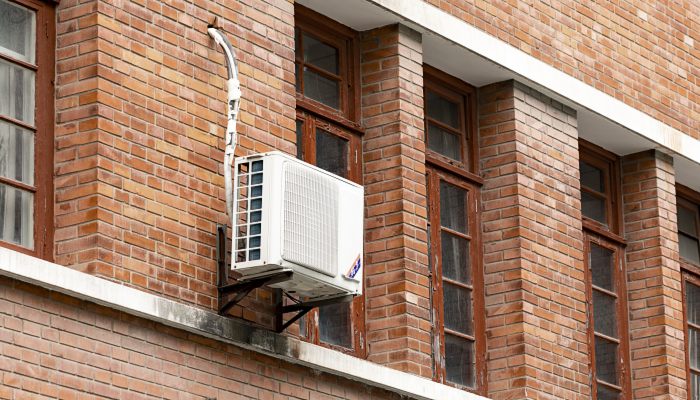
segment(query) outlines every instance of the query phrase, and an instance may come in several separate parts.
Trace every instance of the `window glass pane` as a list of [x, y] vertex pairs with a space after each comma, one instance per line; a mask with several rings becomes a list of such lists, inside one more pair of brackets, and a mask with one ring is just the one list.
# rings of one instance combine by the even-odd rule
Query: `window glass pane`
[[459, 109], [459, 105], [446, 99], [431, 91], [427, 91], [427, 96], [426, 100], [427, 112], [428, 117], [450, 126], [456, 129], [460, 129], [460, 122], [459, 118], [460, 114]]
[[442, 271], [443, 277], [467, 284], [471, 284], [469, 241], [465, 239], [443, 231], [441, 234], [442, 260]]
[[688, 322], [698, 325], [700, 325], [700, 287], [686, 281], [686, 306], [687, 318]]
[[304, 62], [308, 63], [337, 75], [338, 73], [338, 49], [321, 42], [313, 37], [305, 34], [303, 36], [303, 50]]
[[696, 225], [696, 212], [682, 206], [678, 206], [678, 227], [679, 231], [685, 233], [690, 236], [694, 237], [698, 237]]
[[35, 75], [34, 71], [0, 60], [0, 114], [22, 121], [30, 125], [34, 125], [34, 83]]
[[598, 383], [597, 390], [597, 400], [618, 400], [621, 393], [617, 391], [599, 384]]
[[348, 348], [352, 348], [351, 315], [351, 303], [337, 303], [319, 307], [319, 329], [320, 337], [323, 342]]
[[316, 131], [316, 165], [321, 168], [344, 178], [348, 178], [348, 142], [344, 139], [318, 128]]
[[589, 267], [591, 271], [593, 285], [610, 291], [615, 293], [614, 268], [614, 256], [613, 251], [590, 242], [590, 254]]
[[35, 16], [34, 12], [16, 4], [11, 3], [6, 0], [0, 0], [0, 52], [14, 58], [33, 64], [35, 61], [35, 53], [34, 49], [35, 37]]
[[0, 121], [0, 176], [31, 185], [33, 185], [34, 167], [34, 134], [30, 131], [6, 122]]
[[4, 184], [0, 184], [0, 240], [20, 245], [29, 248], [33, 248], [33, 194]]
[[445, 337], [445, 364], [446, 380], [453, 383], [469, 387], [474, 387], [475, 383], [475, 365], [474, 342], [469, 340], [446, 334]]
[[444, 282], [443, 287], [443, 296], [444, 324], [445, 328], [469, 335], [473, 335], [472, 295], [471, 290]]
[[441, 225], [447, 228], [463, 233], [468, 233], [467, 206], [467, 191], [457, 186], [448, 183], [444, 181], [440, 181], [440, 217]]
[[310, 98], [326, 105], [335, 109], [340, 109], [340, 87], [339, 82], [325, 77], [304, 67], [303, 75], [304, 95]]
[[700, 244], [698, 240], [687, 235], [683, 233], [679, 233], [679, 242], [680, 256], [687, 260], [700, 264]]
[[693, 372], [691, 372], [691, 395], [690, 399], [692, 400], [696, 400], [700, 399], [700, 374], [697, 374]]
[[581, 185], [588, 188], [603, 194], [605, 191], [604, 187], [603, 172], [599, 169], [585, 162], [581, 161], [580, 162]]
[[700, 340], [700, 331], [694, 328], [690, 327], [688, 333], [689, 361], [690, 367], [694, 369], [700, 369], [700, 342], [697, 340]]
[[617, 328], [616, 300], [613, 296], [600, 292], [594, 289], [593, 294], [594, 322], [594, 327], [595, 331], [604, 335], [617, 338]]
[[295, 80], [296, 90], [297, 92], [301, 92], [301, 82], [300, 65], [296, 63], [295, 64]]
[[428, 148], [433, 151], [450, 158], [458, 161], [462, 161], [461, 152], [461, 145], [459, 136], [438, 127], [429, 123], [428, 126]]
[[600, 337], [595, 336], [595, 349], [596, 367], [597, 379], [613, 384], [618, 384], [617, 371], [617, 365], [616, 360], [618, 356], [618, 344]]
[[605, 199], [600, 198], [593, 195], [587, 192], [583, 191], [581, 192], [582, 200], [582, 211], [583, 215], [587, 217], [607, 225], [607, 216]]
[[296, 138], [297, 154], [297, 158], [301, 160], [303, 160], [303, 121], [297, 120], [296, 121]]

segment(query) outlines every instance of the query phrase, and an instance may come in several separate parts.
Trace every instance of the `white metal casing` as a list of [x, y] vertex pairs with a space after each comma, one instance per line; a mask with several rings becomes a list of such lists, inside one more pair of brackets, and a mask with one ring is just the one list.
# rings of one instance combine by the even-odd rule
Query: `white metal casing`
[[362, 186], [280, 152], [276, 151], [237, 158], [234, 167], [234, 197], [232, 269], [240, 274], [243, 281], [284, 271], [293, 271], [292, 280], [269, 285], [306, 299], [321, 299], [350, 294], [358, 295], [362, 293], [364, 191]]

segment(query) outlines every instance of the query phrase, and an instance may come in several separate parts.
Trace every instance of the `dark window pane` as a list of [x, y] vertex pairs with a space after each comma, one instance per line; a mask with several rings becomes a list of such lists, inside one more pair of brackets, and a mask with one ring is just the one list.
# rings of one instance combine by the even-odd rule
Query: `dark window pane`
[[474, 387], [475, 383], [475, 365], [474, 342], [469, 340], [445, 334], [445, 364], [446, 380], [453, 383], [469, 387]]
[[590, 266], [593, 285], [610, 291], [615, 292], [614, 286], [615, 284], [614, 277], [614, 256], [613, 251], [590, 242]]
[[471, 290], [444, 282], [443, 293], [444, 324], [445, 328], [472, 336], [473, 332], [472, 297]]
[[440, 217], [441, 225], [456, 231], [464, 233], [468, 233], [467, 208], [467, 191], [461, 188], [441, 180], [440, 185]]
[[0, 121], [0, 176], [8, 178], [31, 185], [34, 183], [34, 133], [30, 131], [6, 122]]
[[297, 158], [303, 161], [303, 121], [297, 120], [296, 121], [296, 136], [297, 154]]
[[317, 101], [335, 109], [340, 109], [340, 86], [338, 81], [327, 78], [317, 73], [312, 71], [305, 67], [303, 73], [304, 96], [305, 96]]
[[34, 48], [35, 44], [35, 28], [36, 20], [35, 13], [23, 7], [4, 0], [0, 0], [0, 53], [6, 54], [10, 56], [34, 64], [35, 56]]
[[323, 342], [348, 348], [352, 348], [351, 315], [351, 303], [338, 303], [319, 307], [319, 329], [320, 337]]
[[431, 91], [428, 91], [426, 100], [427, 112], [428, 117], [450, 126], [456, 129], [460, 129], [459, 113], [459, 105], [446, 99]]
[[428, 148], [433, 151], [450, 158], [458, 161], [462, 161], [461, 152], [461, 145], [459, 136], [438, 127], [429, 123], [428, 126]]
[[682, 206], [678, 206], [678, 227], [679, 231], [693, 237], [697, 237], [696, 218], [696, 212]]
[[313, 37], [304, 34], [303, 39], [303, 50], [304, 62], [315, 66], [337, 75], [338, 73], [338, 49], [321, 42]]
[[0, 240], [17, 244], [29, 248], [33, 248], [33, 239], [34, 225], [33, 213], [34, 209], [33, 204], [34, 197], [32, 193], [0, 183]]
[[442, 271], [443, 277], [464, 283], [471, 284], [469, 241], [463, 238], [445, 232], [441, 232], [442, 261]]
[[298, 324], [299, 322], [299, 335], [302, 337], [307, 338], [307, 321], [306, 316], [304, 316], [299, 319]]
[[686, 282], [686, 306], [687, 318], [688, 322], [698, 325], [700, 325], [700, 287], [697, 286], [689, 282]]
[[689, 339], [688, 341], [689, 353], [689, 363], [691, 368], [696, 369], [700, 369], [700, 342], [697, 340], [700, 340], [700, 331], [694, 328], [690, 327], [688, 331], [688, 335]]
[[600, 337], [595, 336], [595, 349], [596, 367], [597, 379], [613, 384], [618, 384], [617, 371], [617, 364], [616, 360], [618, 356], [618, 344]]
[[588, 188], [603, 194], [605, 191], [604, 187], [603, 172], [599, 169], [588, 164], [580, 160], [581, 185]]
[[594, 328], [596, 332], [612, 337], [617, 337], [617, 332], [616, 299], [612, 296], [598, 291], [594, 289], [593, 294], [594, 322]]
[[607, 225], [607, 219], [606, 204], [604, 199], [595, 196], [587, 192], [581, 192], [582, 200], [582, 211], [583, 215], [587, 217]]
[[34, 125], [35, 101], [35, 78], [36, 72], [15, 64], [0, 59], [0, 114], [25, 122], [30, 125]]
[[700, 244], [698, 240], [687, 235], [679, 232], [679, 242], [680, 256], [689, 261], [695, 262], [700, 264]]
[[597, 390], [597, 400], [618, 400], [620, 397], [620, 392], [617, 391], [599, 384], [598, 383]]
[[295, 79], [296, 91], [301, 93], [301, 81], [300, 66], [299, 64], [295, 64]]
[[697, 374], [693, 372], [691, 372], [691, 395], [690, 399], [692, 400], [696, 400], [700, 399], [700, 374]]
[[316, 164], [318, 167], [342, 177], [347, 178], [348, 170], [348, 142], [344, 139], [318, 128], [316, 131]]

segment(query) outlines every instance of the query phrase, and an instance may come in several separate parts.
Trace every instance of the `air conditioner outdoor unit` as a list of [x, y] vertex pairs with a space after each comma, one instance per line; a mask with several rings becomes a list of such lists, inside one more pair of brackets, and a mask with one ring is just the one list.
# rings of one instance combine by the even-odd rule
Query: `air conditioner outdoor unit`
[[291, 279], [268, 285], [285, 290], [301, 298], [317, 300], [352, 294], [357, 295], [362, 293], [363, 239], [363, 187], [340, 177], [280, 152], [271, 152], [236, 158], [235, 162], [232, 264], [232, 269], [240, 274], [239, 282], [287, 271], [292, 271]]

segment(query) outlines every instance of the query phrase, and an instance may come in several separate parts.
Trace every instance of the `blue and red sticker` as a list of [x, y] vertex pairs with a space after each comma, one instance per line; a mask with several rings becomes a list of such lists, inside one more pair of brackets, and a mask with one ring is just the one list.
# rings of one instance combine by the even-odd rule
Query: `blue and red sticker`
[[359, 254], [357, 257], [350, 268], [344, 276], [350, 279], [355, 279], [356, 274], [357, 275], [361, 268], [361, 258]]

